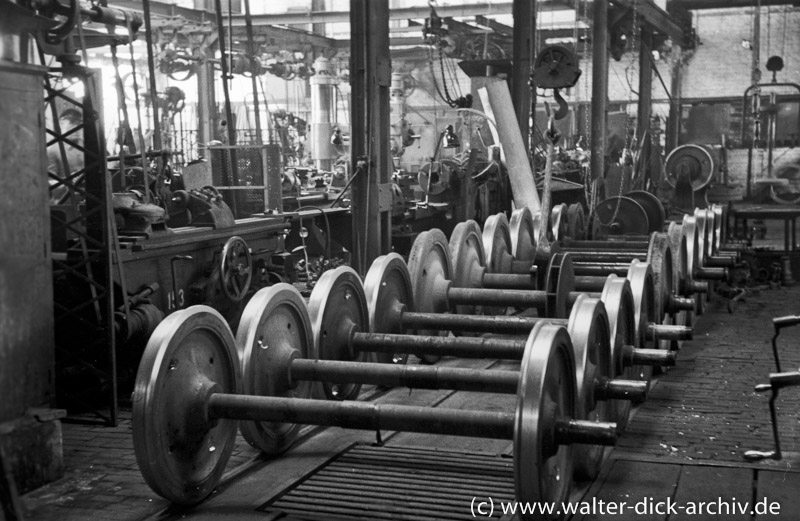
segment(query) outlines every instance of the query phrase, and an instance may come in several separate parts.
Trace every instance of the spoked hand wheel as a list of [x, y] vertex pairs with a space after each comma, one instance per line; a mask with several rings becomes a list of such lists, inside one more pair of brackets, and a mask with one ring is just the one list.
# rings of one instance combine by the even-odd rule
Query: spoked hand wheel
[[236, 236], [232, 236], [225, 244], [222, 251], [221, 262], [221, 287], [223, 292], [227, 298], [234, 302], [240, 302], [246, 295], [250, 285], [252, 277], [252, 259], [250, 250], [243, 238]]

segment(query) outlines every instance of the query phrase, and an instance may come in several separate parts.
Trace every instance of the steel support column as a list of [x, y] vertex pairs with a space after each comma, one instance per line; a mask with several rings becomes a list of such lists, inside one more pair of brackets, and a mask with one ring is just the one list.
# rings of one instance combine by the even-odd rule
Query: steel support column
[[533, 138], [530, 132], [530, 120], [535, 115], [531, 112], [535, 109], [536, 97], [535, 92], [530, 88], [529, 80], [535, 35], [535, 6], [536, 0], [514, 0], [512, 10], [514, 22], [513, 39], [513, 54], [511, 79], [512, 83], [512, 100], [522, 136], [529, 154], [529, 160], [532, 156], [530, 152], [534, 147]]
[[[350, 0], [351, 56], [350, 72], [352, 97], [351, 106], [351, 157], [355, 178], [352, 185], [352, 202], [353, 266], [360, 273], [364, 274], [374, 259], [390, 250], [391, 238], [391, 184], [392, 160], [390, 151], [389, 100], [391, 80], [391, 64], [389, 52], [389, 13], [388, 0]], [[381, 200], [389, 203], [382, 205]]]
[[196, 65], [197, 75], [198, 97], [197, 111], [198, 123], [198, 131], [197, 140], [199, 155], [205, 157], [206, 153], [204, 148], [205, 144], [214, 139], [215, 118], [216, 114], [209, 109], [216, 106], [216, 102], [214, 93], [213, 64], [207, 61], [202, 61]]
[[592, 111], [591, 118], [592, 126], [591, 155], [590, 165], [592, 178], [598, 179], [604, 176], [605, 168], [606, 128], [608, 97], [608, 0], [596, 0], [594, 3], [592, 49], [593, 47], [592, 92]]
[[[669, 117], [667, 125], [666, 148], [665, 152], [669, 153], [679, 145], [680, 133], [680, 121], [682, 116], [681, 101], [681, 86], [683, 67], [682, 60], [676, 60], [671, 72], [671, 80], [670, 91], [671, 99], [669, 111]], [[679, 48], [672, 52], [682, 52]]]
[[[638, 164], [646, 170], [649, 165], [650, 149], [650, 143], [648, 130], [650, 126], [652, 95], [652, 70], [651, 53], [653, 45], [653, 29], [646, 25], [642, 25], [640, 32], [639, 57], [639, 94], [637, 106], [637, 130], [636, 135], [640, 148], [640, 156]], [[649, 172], [645, 178], [649, 177]]]

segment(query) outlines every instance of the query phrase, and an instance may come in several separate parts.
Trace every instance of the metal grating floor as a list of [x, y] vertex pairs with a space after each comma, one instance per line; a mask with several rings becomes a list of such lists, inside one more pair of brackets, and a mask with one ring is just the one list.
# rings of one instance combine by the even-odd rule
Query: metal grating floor
[[[474, 519], [471, 510], [472, 498], [485, 499], [490, 495], [494, 501], [512, 501], [514, 496], [513, 458], [498, 455], [444, 451], [413, 447], [377, 447], [365, 445], [353, 445], [262, 506], [258, 510], [270, 514], [269, 519], [321, 521], [325, 520], [380, 519], [425, 521]], [[491, 518], [501, 519], [500, 511]]]

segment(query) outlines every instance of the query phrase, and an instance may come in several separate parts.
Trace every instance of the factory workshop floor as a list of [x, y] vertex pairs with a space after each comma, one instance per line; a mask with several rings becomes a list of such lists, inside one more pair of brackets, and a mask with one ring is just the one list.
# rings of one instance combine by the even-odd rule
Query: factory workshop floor
[[[682, 519], [686, 512], [646, 515], [637, 512], [598, 512], [597, 501], [656, 502], [727, 501], [734, 497], [753, 503], [765, 499], [780, 506], [778, 519], [797, 519], [800, 511], [800, 447], [800, 388], [783, 390], [777, 403], [785, 459], [754, 464], [743, 461], [744, 450], [773, 448], [768, 408], [768, 395], [754, 393], [753, 385], [765, 382], [774, 365], [770, 344], [773, 317], [799, 312], [800, 284], [790, 287], [751, 292], [728, 314], [725, 299], [717, 295], [697, 322], [694, 340], [683, 345], [677, 366], [656, 379], [647, 402], [635, 409], [635, 414], [595, 482], [578, 485], [570, 499], [595, 503], [593, 514], [575, 515], [573, 519]], [[23, 496], [27, 519], [46, 521], [98, 520], [121, 521], [178, 518], [209, 519], [346, 519], [354, 516], [338, 513], [323, 514], [323, 499], [313, 499], [311, 508], [318, 512], [304, 517], [286, 506], [284, 518], [279, 504], [292, 490], [299, 490], [306, 476], [327, 466], [334, 458], [371, 455], [370, 450], [395, 450], [397, 459], [421, 461], [433, 454], [459, 461], [485, 457], [475, 465], [507, 473], [497, 495], [512, 497], [511, 458], [491, 459], [511, 452], [511, 442], [402, 433], [383, 433], [385, 449], [371, 449], [375, 434], [337, 429], [308, 429], [300, 442], [281, 458], [264, 459], [240, 437], [221, 486], [206, 502], [192, 509], [176, 509], [149, 489], [139, 474], [132, 447], [130, 414], [128, 410], [117, 428], [64, 424], [65, 478]], [[514, 401], [508, 396], [446, 391], [413, 391], [397, 389], [386, 392], [370, 391], [378, 402], [511, 411]], [[409, 492], [409, 514], [392, 502], [393, 510], [382, 512], [377, 501], [365, 500], [363, 519], [414, 519], [410, 511], [426, 504], [420, 493]], [[779, 340], [784, 371], [800, 367], [800, 327], [785, 330]], [[448, 513], [422, 512], [420, 519], [472, 519], [468, 494], [447, 504]], [[508, 362], [446, 359], [449, 366], [515, 368]], [[695, 519], [761, 519], [765, 517], [749, 512], [742, 515], [693, 515]], [[372, 478], [355, 476], [356, 482], [371, 486]], [[455, 478], [470, 482], [466, 470]], [[486, 484], [478, 479], [476, 491]], [[347, 494], [337, 488], [335, 494]]]

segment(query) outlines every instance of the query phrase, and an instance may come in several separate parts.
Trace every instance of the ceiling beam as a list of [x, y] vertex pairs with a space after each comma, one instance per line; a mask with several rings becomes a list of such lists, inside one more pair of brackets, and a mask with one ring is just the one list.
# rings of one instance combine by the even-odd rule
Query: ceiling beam
[[682, 46], [686, 45], [686, 35], [680, 25], [676, 22], [672, 16], [658, 6], [651, 0], [611, 0], [611, 2], [627, 9], [635, 9], [641, 19], [656, 31], [665, 34], [678, 44]]
[[[298, 46], [302, 44], [322, 48], [328, 48], [335, 47], [337, 40], [297, 28], [281, 27], [275, 24], [257, 24], [254, 19], [254, 26], [258, 26], [261, 39], [273, 39], [281, 44]], [[200, 24], [216, 24], [216, 16], [213, 12], [182, 7], [155, 0], [151, 0], [150, 5], [151, 14], [157, 18], [174, 18], [179, 17], [189, 22]], [[142, 0], [110, 0], [109, 5], [132, 11], [143, 13]], [[240, 23], [234, 23], [235, 28], [244, 30], [245, 25], [243, 16]]]
[[[253, 22], [262, 24], [269, 23], [285, 25], [291, 25], [317, 23], [344, 23], [350, 20], [348, 11], [319, 11], [315, 12], [270, 14], [253, 15]], [[477, 15], [505, 15], [511, 13], [512, 2], [490, 3], [482, 3], [436, 6], [436, 14], [441, 18], [460, 17], [471, 17]], [[390, 10], [390, 20], [424, 19], [430, 17], [431, 7], [421, 7], [399, 8]], [[244, 16], [233, 16], [233, 24], [244, 23]]]
[[[185, 8], [165, 2], [151, 0], [150, 5], [150, 10], [151, 14], [159, 17], [181, 17], [188, 21], [199, 23], [215, 23], [216, 19], [215, 14], [209, 11]], [[108, 5], [138, 12], [143, 13], [143, 2], [140, 0], [110, 0]]]
[[483, 26], [487, 27], [500, 34], [513, 38], [513, 27], [501, 23], [482, 15], [476, 15], [474, 18], [474, 23]]
[[[350, 11], [309, 11], [307, 12], [292, 12], [273, 14], [258, 14], [252, 16], [254, 25], [298, 25], [328, 23], [350, 23]], [[439, 17], [470, 17], [478, 15], [502, 15], [511, 14], [512, 1], [495, 3], [480, 2], [467, 4], [441, 6], [435, 8]], [[151, 14], [170, 17], [177, 16], [196, 22], [213, 22], [215, 18], [214, 12], [180, 7], [163, 1], [151, 0]], [[430, 7], [420, 7], [402, 8], [390, 10], [390, 19], [395, 20], [428, 18], [430, 14]], [[141, 12], [143, 11], [142, 0], [109, 0], [110, 5]], [[568, 0], [539, 0], [539, 8], [545, 10], [549, 8], [566, 9]], [[245, 19], [243, 15], [233, 14], [233, 25], [245, 25]]]
[[[574, 29], [538, 29], [537, 34], [541, 36], [542, 41], [546, 41], [549, 39], [559, 39], [572, 38], [574, 35]], [[426, 47], [428, 44], [425, 43], [421, 36], [416, 37], [406, 36], [393, 36], [390, 41], [391, 47], [410, 46]], [[580, 29], [578, 34], [579, 38], [586, 38], [586, 29]], [[339, 42], [338, 47], [341, 47], [344, 40]], [[504, 42], [500, 41], [498, 43], [502, 44]], [[428, 59], [426, 54], [424, 59]]]
[[[718, 9], [727, 8], [742, 8], [746, 7], [753, 8], [755, 4], [755, 0], [670, 0], [669, 5], [676, 5], [688, 10]], [[762, 7], [783, 5], [800, 6], [800, 0], [761, 0]]]

